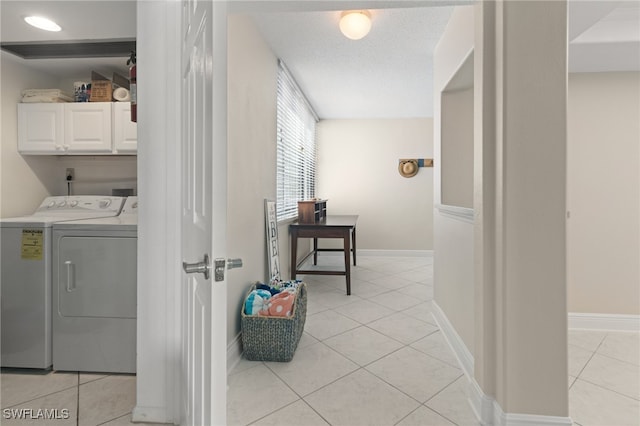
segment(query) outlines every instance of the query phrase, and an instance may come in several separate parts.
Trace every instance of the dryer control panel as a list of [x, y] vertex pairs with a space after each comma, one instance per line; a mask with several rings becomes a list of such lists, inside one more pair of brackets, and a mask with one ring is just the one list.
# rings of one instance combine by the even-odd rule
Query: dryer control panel
[[125, 197], [82, 195], [76, 196], [55, 196], [45, 198], [34, 214], [34, 216], [54, 216], [58, 215], [71, 216], [77, 215], [83, 217], [89, 217], [94, 214], [114, 216], [119, 214], [125, 199]]
[[130, 196], [128, 197], [127, 197], [122, 208], [121, 214], [119, 215], [137, 215], [138, 203], [138, 197], [136, 196]]

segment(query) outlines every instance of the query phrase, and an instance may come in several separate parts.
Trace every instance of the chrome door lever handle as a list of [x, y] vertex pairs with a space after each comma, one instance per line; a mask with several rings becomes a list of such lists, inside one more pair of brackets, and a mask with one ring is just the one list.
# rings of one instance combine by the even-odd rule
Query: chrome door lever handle
[[203, 262], [191, 263], [183, 262], [183, 268], [186, 274], [197, 273], [204, 273], [204, 278], [208, 280], [210, 276], [210, 270], [211, 268], [208, 254], [205, 254]]
[[214, 262], [215, 266], [214, 273], [215, 271], [215, 281], [219, 282], [220, 281], [224, 281], [225, 277], [225, 270], [228, 269], [241, 268], [243, 265], [242, 259], [238, 258], [232, 259], [217, 258]]
[[228, 259], [227, 262], [227, 269], [231, 270], [229, 269], [241, 268], [243, 267], [243, 263], [242, 259], [238, 258], [234, 258], [236, 259]]

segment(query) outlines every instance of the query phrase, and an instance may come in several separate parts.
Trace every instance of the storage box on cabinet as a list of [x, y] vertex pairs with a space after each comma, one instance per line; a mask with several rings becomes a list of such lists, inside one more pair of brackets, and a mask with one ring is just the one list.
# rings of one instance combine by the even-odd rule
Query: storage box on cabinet
[[324, 220], [326, 216], [326, 200], [310, 200], [306, 201], [298, 201], [298, 219], [299, 223], [311, 224], [318, 223]]
[[89, 103], [49, 104], [27, 103], [18, 104], [18, 152], [25, 154], [54, 155], [86, 155], [135, 154], [137, 149], [136, 124], [131, 122], [127, 113], [130, 109], [130, 103], [93, 102]]

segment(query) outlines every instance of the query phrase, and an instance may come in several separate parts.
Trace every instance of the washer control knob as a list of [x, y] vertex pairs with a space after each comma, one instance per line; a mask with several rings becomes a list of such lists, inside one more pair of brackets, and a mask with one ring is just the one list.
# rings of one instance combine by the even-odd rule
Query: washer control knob
[[50, 201], [47, 206], [47, 208], [53, 208], [56, 204], [56, 202], [54, 201]]
[[64, 200], [60, 201], [57, 204], [58, 207], [64, 207], [66, 205], [66, 201]]
[[100, 208], [106, 208], [111, 204], [111, 200], [109, 199], [102, 199], [104, 200], [100, 200], [99, 205]]
[[76, 207], [78, 205], [78, 201], [76, 200], [74, 200], [70, 202], [70, 206], [72, 207]]

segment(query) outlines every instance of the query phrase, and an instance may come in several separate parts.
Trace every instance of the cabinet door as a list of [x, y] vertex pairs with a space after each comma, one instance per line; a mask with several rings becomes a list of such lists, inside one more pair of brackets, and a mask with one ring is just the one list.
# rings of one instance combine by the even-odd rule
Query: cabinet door
[[63, 147], [67, 153], [94, 153], [99, 152], [108, 153], [112, 152], [111, 126], [111, 102], [96, 102], [94, 103], [89, 102], [85, 103], [73, 103], [65, 104], [65, 142]]
[[113, 105], [113, 135], [114, 149], [116, 153], [133, 154], [137, 152], [137, 123], [131, 121], [131, 106], [130, 102], [115, 102]]
[[64, 142], [64, 105], [55, 103], [43, 104], [38, 104], [20, 103], [18, 106], [18, 151], [22, 153], [33, 154], [62, 154]]

